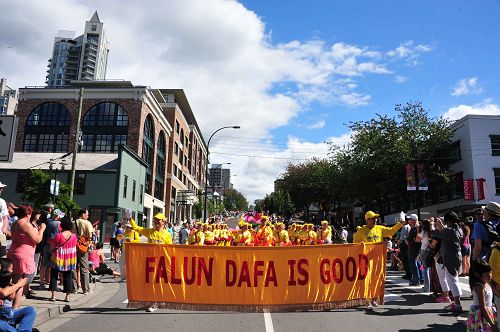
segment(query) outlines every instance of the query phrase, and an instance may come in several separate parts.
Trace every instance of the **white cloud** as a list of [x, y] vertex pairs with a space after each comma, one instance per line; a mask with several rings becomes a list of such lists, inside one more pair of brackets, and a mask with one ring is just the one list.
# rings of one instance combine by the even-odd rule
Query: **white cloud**
[[396, 77], [395, 75], [394, 82], [395, 82], [400, 84], [408, 81], [408, 77], [397, 75]]
[[453, 121], [461, 118], [468, 114], [485, 115], [500, 115], [500, 105], [495, 104], [488, 102], [484, 103], [472, 105], [473, 106], [461, 104], [457, 106], [450, 108], [443, 116], [443, 117]]
[[476, 77], [470, 77], [472, 78], [467, 78], [461, 79], [458, 81], [451, 94], [452, 96], [456, 96], [456, 97], [469, 94], [479, 94], [483, 92], [483, 88], [482, 87], [478, 85], [478, 78]]
[[[358, 78], [368, 75], [386, 75], [392, 73], [386, 62], [412, 59], [405, 49], [410, 48], [419, 54], [429, 51], [426, 45], [415, 45], [413, 41], [402, 44], [396, 51], [374, 51], [368, 47], [348, 44], [340, 42], [332, 44], [320, 39], [274, 43], [262, 19], [236, 1], [220, 0], [151, 0], [145, 5], [136, 1], [64, 0], [59, 1], [7, 0], [2, 4], [2, 19], [0, 23], [0, 45], [6, 45], [0, 53], [0, 73], [9, 79], [9, 86], [44, 85], [47, 60], [51, 55], [53, 40], [58, 30], [73, 30], [81, 34], [85, 23], [96, 9], [105, 25], [110, 43], [107, 79], [129, 79], [135, 84], [161, 88], [184, 88], [205, 137], [222, 125], [242, 125], [238, 135], [244, 138], [257, 138], [255, 146], [260, 147], [273, 129], [287, 125], [313, 102], [341, 104], [353, 107], [369, 104], [371, 98], [358, 84]], [[286, 164], [282, 159], [259, 159], [250, 161], [248, 157], [234, 158], [239, 164], [235, 182], [241, 190], [254, 197], [263, 195]], [[270, 155], [280, 158], [309, 157], [312, 153], [297, 153], [293, 148], [276, 146]], [[224, 162], [228, 156], [212, 154], [212, 162]]]
[[418, 58], [421, 54], [429, 52], [433, 50], [432, 46], [424, 44], [415, 44], [414, 40], [410, 40], [400, 44], [398, 48], [396, 48], [387, 52], [387, 55], [392, 58], [397, 58], [404, 59], [408, 65], [413, 66], [419, 64]]
[[326, 121], [324, 120], [320, 120], [316, 122], [305, 126], [308, 129], [320, 129], [325, 127], [326, 123]]

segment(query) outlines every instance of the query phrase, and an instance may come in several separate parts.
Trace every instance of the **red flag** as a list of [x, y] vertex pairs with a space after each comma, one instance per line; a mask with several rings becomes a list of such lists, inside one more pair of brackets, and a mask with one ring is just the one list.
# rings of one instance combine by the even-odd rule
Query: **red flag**
[[476, 179], [478, 195], [478, 200], [480, 201], [485, 199], [484, 185], [485, 179], [483, 178], [478, 178], [480, 179]]
[[464, 191], [464, 200], [469, 201], [474, 201], [474, 180], [465, 180], [463, 181]]

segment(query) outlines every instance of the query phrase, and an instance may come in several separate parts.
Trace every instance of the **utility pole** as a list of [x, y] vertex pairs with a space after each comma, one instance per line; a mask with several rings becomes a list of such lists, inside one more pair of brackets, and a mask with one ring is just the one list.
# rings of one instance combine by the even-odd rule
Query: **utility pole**
[[78, 147], [81, 139], [81, 132], [80, 128], [81, 116], [83, 104], [83, 100], [84, 88], [81, 86], [79, 94], [79, 105], [77, 117], [77, 126], [75, 136], [75, 140], [73, 153], [72, 160], [72, 165], [70, 181], [70, 199], [73, 200], [74, 186], [75, 182], [76, 170], [76, 159], [78, 151]]

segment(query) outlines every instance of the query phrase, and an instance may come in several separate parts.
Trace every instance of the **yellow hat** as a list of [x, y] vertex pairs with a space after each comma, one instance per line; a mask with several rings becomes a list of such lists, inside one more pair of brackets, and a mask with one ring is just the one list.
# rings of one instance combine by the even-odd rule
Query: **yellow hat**
[[328, 224], [328, 221], [327, 220], [323, 220], [322, 222], [321, 220], [321, 224]]
[[365, 220], [373, 218], [379, 217], [380, 215], [372, 211], [368, 211], [365, 215]]
[[156, 219], [157, 219], [161, 220], [166, 221], [166, 219], [167, 219], [163, 213], [158, 213], [153, 217]]

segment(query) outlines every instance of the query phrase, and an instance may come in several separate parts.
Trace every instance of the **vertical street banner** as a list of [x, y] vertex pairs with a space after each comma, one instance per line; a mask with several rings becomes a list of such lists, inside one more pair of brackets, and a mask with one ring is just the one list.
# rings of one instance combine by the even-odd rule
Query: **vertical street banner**
[[416, 189], [416, 185], [415, 172], [413, 164], [407, 164], [406, 167], [406, 175], [407, 187], [407, 191], [415, 191]]
[[484, 200], [485, 198], [485, 191], [484, 187], [485, 179], [483, 178], [478, 178], [480, 179], [476, 179], [478, 196], [478, 201]]
[[419, 164], [417, 165], [418, 177], [418, 182], [419, 190], [423, 191], [427, 191], [428, 189], [428, 179], [425, 173], [425, 164]]
[[463, 182], [464, 200], [467, 201], [474, 201], [475, 199], [474, 184], [474, 180], [464, 180]]
[[272, 311], [311, 310], [321, 310], [356, 307], [365, 304], [366, 299], [375, 299], [382, 303], [384, 294], [386, 255], [387, 251], [385, 243], [376, 243], [286, 247], [227, 247], [207, 246], [163, 245], [140, 243], [126, 243], [126, 259], [128, 307], [143, 308], [156, 303], [161, 308], [188, 310], [242, 311], [249, 312], [261, 311], [265, 309]]

